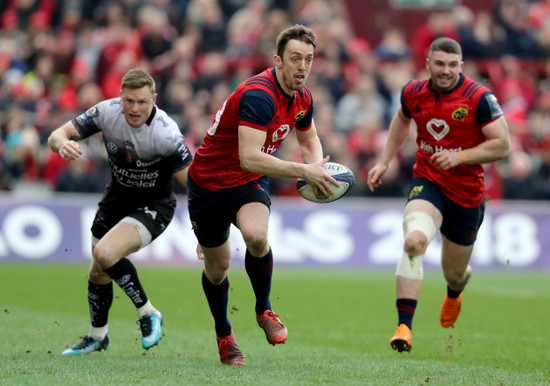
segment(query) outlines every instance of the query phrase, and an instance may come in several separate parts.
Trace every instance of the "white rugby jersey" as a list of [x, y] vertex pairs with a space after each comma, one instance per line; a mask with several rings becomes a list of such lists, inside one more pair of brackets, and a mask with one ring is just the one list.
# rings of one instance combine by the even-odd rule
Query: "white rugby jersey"
[[[155, 106], [148, 120], [139, 128], [133, 128], [127, 122], [123, 113], [121, 97], [103, 101], [71, 120], [83, 139], [101, 131], [107, 153], [112, 177], [111, 181], [113, 192], [129, 193], [128, 199], [155, 199], [165, 197], [172, 193], [172, 174], [191, 164], [192, 156], [184, 142], [184, 138], [177, 125], [165, 112]], [[135, 190], [139, 191], [137, 198]]]

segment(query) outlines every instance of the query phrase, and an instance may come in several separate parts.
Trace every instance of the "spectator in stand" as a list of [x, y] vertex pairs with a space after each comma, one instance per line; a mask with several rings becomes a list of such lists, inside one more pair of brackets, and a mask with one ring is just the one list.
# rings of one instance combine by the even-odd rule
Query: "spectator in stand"
[[109, 179], [104, 180], [98, 176], [97, 171], [92, 159], [88, 157], [82, 157], [69, 163], [67, 167], [60, 173], [56, 180], [54, 190], [58, 192], [89, 193], [101, 193]]
[[428, 54], [429, 48], [432, 41], [439, 37], [448, 37], [458, 41], [460, 38], [458, 34], [452, 13], [448, 11], [433, 11], [435, 12], [430, 12], [425, 23], [420, 26], [414, 33], [410, 44], [412, 49], [413, 55], [417, 69], [423, 69], [425, 66], [425, 61]]
[[469, 8], [463, 5], [459, 5], [453, 8], [452, 14], [455, 19], [458, 36], [461, 43], [464, 48], [463, 53], [465, 60], [469, 59], [492, 58], [498, 56], [498, 46], [494, 31], [492, 16], [489, 12], [480, 12], [476, 14]]
[[206, 1], [202, 2], [192, 2], [190, 9], [190, 21], [194, 27], [198, 30], [200, 38], [200, 43], [197, 47], [200, 53], [223, 52], [227, 44], [227, 22], [217, 1]]
[[384, 31], [381, 41], [376, 48], [375, 52], [380, 60], [385, 61], [399, 61], [411, 58], [411, 51], [406, 39], [406, 37], [401, 29], [393, 27], [395, 28], [390, 28]]
[[40, 160], [41, 148], [39, 137], [37, 131], [28, 121], [26, 117], [26, 112], [18, 106], [12, 106], [5, 114], [1, 123], [2, 135], [4, 143], [4, 166], [13, 179], [19, 179], [25, 181], [36, 181], [40, 174], [40, 170], [41, 164]]
[[356, 81], [351, 91], [342, 97], [336, 105], [336, 118], [335, 123], [338, 130], [349, 134], [359, 124], [364, 121], [365, 117], [372, 116], [382, 118], [385, 110], [385, 103], [382, 97], [377, 93], [376, 82], [373, 76], [369, 74], [362, 74]]
[[516, 150], [509, 155], [507, 166], [504, 171], [502, 180], [503, 190], [503, 199], [535, 199], [539, 198], [537, 181], [533, 173], [534, 169], [533, 160], [527, 153], [521, 150]]
[[501, 0], [497, 5], [495, 12], [495, 21], [504, 30], [504, 37], [501, 48], [500, 55], [509, 55], [520, 58], [527, 59], [531, 59], [536, 57], [538, 52], [534, 26], [530, 24], [527, 1], [509, 0]]

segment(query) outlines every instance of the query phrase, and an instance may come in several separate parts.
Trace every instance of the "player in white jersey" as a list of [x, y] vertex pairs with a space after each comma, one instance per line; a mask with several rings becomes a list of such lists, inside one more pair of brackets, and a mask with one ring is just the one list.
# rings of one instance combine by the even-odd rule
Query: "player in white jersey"
[[76, 345], [63, 351], [62, 355], [80, 355], [106, 349], [109, 343], [108, 332], [108, 313], [113, 300], [113, 279], [132, 301], [137, 309], [142, 336], [142, 348], [148, 349], [157, 344], [161, 337], [162, 314], [150, 303], [141, 284], [135, 267], [126, 256], [148, 245], [164, 231], [173, 217], [176, 206], [176, 197], [172, 188], [173, 175], [182, 185], [187, 186], [187, 171], [192, 158], [177, 124], [164, 112], [155, 105], [157, 96], [154, 79], [144, 70], [132, 69], [122, 78], [121, 97], [103, 101], [53, 131], [48, 140], [49, 147], [67, 161], [73, 161], [83, 154], [78, 142], [96, 133], [102, 132], [111, 171], [111, 180], [107, 185], [92, 225], [92, 259], [88, 281], [88, 301], [91, 320], [91, 331]]

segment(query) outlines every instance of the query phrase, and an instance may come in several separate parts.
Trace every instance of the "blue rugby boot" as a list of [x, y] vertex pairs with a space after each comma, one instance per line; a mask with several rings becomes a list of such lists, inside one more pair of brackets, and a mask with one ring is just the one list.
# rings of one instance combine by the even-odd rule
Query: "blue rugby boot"
[[88, 354], [95, 351], [99, 351], [106, 350], [109, 344], [109, 339], [107, 334], [104, 339], [100, 341], [93, 339], [90, 335], [84, 336], [82, 341], [71, 348], [65, 350], [62, 353], [63, 356], [80, 355]]
[[161, 313], [154, 313], [154, 314], [142, 316], [139, 321], [140, 327], [142, 334], [142, 344], [143, 348], [147, 350], [157, 344], [162, 337], [161, 327], [163, 320]]

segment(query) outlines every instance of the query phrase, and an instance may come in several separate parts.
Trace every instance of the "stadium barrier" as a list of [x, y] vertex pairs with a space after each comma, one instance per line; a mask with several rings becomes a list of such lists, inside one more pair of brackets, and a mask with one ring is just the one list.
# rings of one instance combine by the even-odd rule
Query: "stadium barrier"
[[[344, 198], [329, 204], [314, 204], [299, 198], [274, 198], [269, 231], [270, 240], [278, 266], [308, 266], [381, 269], [394, 269], [401, 254], [402, 240], [401, 218], [404, 200]], [[100, 195], [61, 195], [57, 194], [40, 198], [20, 197], [9, 195], [0, 195], [0, 262], [31, 262], [86, 263], [91, 260], [91, 245], [90, 228]], [[544, 202], [514, 202], [494, 201], [488, 203], [484, 222], [478, 236], [471, 263], [474, 268], [550, 270], [550, 223], [550, 206]], [[141, 264], [190, 266], [202, 263], [195, 257], [196, 241], [188, 216], [185, 197], [181, 196], [175, 217], [164, 233], [152, 244], [131, 256], [132, 260]], [[440, 267], [440, 239], [439, 234], [429, 247], [424, 260], [426, 269]], [[243, 264], [245, 248], [239, 232], [232, 228], [231, 241], [234, 255], [233, 264]]]

